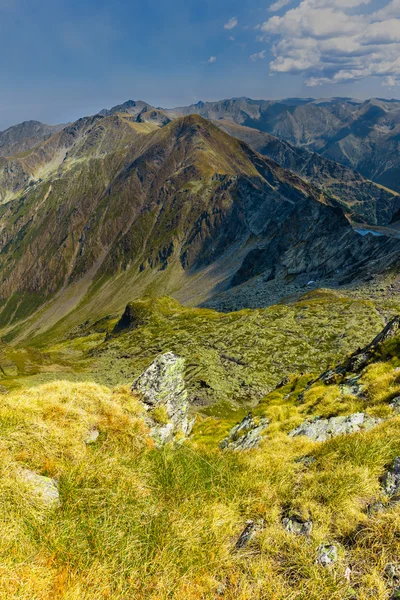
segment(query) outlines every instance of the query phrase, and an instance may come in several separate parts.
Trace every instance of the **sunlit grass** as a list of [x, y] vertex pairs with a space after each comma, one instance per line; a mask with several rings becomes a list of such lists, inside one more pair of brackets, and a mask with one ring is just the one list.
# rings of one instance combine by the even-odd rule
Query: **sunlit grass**
[[[218, 437], [224, 434], [223, 418], [214, 438], [201, 420], [196, 427], [192, 441], [176, 447], [154, 448], [142, 420], [140, 404], [127, 388], [112, 389], [92, 383], [73, 383], [62, 381], [3, 396], [0, 411], [0, 520], [3, 538], [0, 550], [0, 598], [53, 600], [63, 598], [75, 600], [173, 598], [180, 600], [224, 597], [230, 599], [350, 599], [354, 587], [358, 598], [385, 597], [388, 589], [384, 573], [385, 563], [396, 561], [400, 548], [400, 525], [398, 508], [369, 518], [365, 507], [381, 495], [379, 479], [386, 466], [400, 451], [400, 419], [389, 420], [368, 433], [340, 437], [320, 445], [305, 438], [290, 438], [285, 431], [301, 417], [296, 399], [298, 387], [295, 381], [275, 392], [262, 408], [273, 420], [260, 449], [240, 454], [218, 450]], [[44, 508], [17, 475], [21, 466], [58, 479], [61, 502], [57, 508]], [[281, 523], [284, 511], [295, 510], [315, 522], [310, 539], [287, 533]], [[314, 562], [318, 545], [327, 542], [339, 545], [339, 561], [333, 569], [324, 569]], [[247, 548], [235, 552], [234, 544], [248, 519], [264, 522], [264, 527]], [[86, 446], [85, 439], [92, 426], [100, 430], [98, 442]], [[316, 459], [309, 467], [298, 460], [309, 454]], [[348, 565], [354, 567], [350, 585], [344, 576]]]

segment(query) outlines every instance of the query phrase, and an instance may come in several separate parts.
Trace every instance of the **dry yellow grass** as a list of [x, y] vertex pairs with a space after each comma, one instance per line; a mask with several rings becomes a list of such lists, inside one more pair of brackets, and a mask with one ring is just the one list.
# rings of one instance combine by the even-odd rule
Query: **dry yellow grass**
[[[385, 564], [397, 561], [400, 551], [400, 512], [397, 507], [368, 518], [365, 509], [369, 502], [381, 496], [379, 478], [386, 466], [400, 451], [400, 418], [391, 419], [370, 432], [337, 438], [322, 444], [288, 436], [286, 430], [301, 417], [299, 406], [285, 388], [270, 395], [263, 408], [273, 421], [260, 449], [243, 453], [222, 452], [207, 438], [195, 433], [193, 441], [176, 447], [154, 448], [142, 420], [140, 404], [127, 388], [111, 389], [91, 383], [56, 382], [2, 396], [0, 411], [0, 525], [3, 539], [0, 549], [0, 598], [30, 600], [174, 599], [187, 600], [222, 598], [230, 600], [327, 600], [388, 598], [390, 587], [384, 575]], [[20, 466], [58, 479], [61, 505], [46, 509], [17, 476]], [[282, 515], [285, 510], [297, 510], [315, 522], [310, 539], [288, 533], [281, 524]], [[324, 569], [314, 562], [319, 543], [333, 542], [339, 546], [339, 561], [333, 569]], [[235, 542], [248, 519], [264, 520], [264, 527], [246, 549], [234, 551]], [[327, 398], [320, 388], [304, 400], [317, 411], [318, 401], [327, 413], [333, 391], [326, 388]], [[101, 433], [95, 444], [84, 444], [88, 433], [95, 426]], [[309, 468], [297, 460], [307, 454], [317, 459]], [[344, 576], [347, 566], [353, 568], [350, 584]]]

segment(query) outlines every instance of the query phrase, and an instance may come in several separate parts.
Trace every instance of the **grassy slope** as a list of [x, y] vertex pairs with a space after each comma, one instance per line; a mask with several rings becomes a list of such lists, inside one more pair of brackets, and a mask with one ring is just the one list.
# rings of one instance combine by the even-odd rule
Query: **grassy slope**
[[[380, 496], [379, 479], [386, 466], [400, 451], [400, 418], [394, 418], [368, 433], [342, 437], [322, 444], [287, 436], [287, 432], [305, 416], [300, 414], [297, 396], [305, 378], [265, 397], [262, 409], [272, 420], [261, 448], [247, 453], [222, 452], [195, 431], [192, 441], [179, 448], [152, 449], [141, 421], [139, 404], [126, 388], [111, 389], [91, 383], [57, 382], [4, 396], [0, 409], [1, 443], [0, 520], [2, 527], [0, 598], [30, 600], [167, 599], [192, 600], [222, 597], [231, 600], [266, 599], [330, 600], [388, 598], [390, 588], [383, 569], [388, 562], [397, 562], [400, 545], [400, 521], [396, 507], [368, 518], [365, 507]], [[396, 367], [400, 364], [398, 348], [392, 346], [390, 362], [373, 365], [363, 374], [371, 407], [385, 404], [400, 388]], [[16, 476], [21, 465], [60, 480], [61, 506], [46, 511]], [[292, 509], [312, 518], [315, 525], [310, 540], [287, 533], [281, 525], [282, 513]], [[234, 543], [248, 519], [264, 519], [265, 527], [246, 550], [234, 551]], [[339, 561], [332, 571], [314, 564], [317, 545], [328, 542], [339, 545]], [[88, 447], [83, 442], [93, 424], [101, 430], [98, 443]], [[309, 468], [296, 460], [309, 454], [317, 460]], [[310, 389], [304, 405], [318, 410]], [[324, 407], [328, 387], [320, 393], [319, 412]], [[353, 570], [350, 585], [343, 574], [350, 564]], [[341, 404], [340, 412], [355, 408]]]

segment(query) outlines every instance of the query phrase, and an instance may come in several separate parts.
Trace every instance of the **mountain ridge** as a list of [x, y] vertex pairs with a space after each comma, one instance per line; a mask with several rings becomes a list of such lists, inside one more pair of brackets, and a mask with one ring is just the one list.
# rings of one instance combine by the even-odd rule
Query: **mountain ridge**
[[[283, 292], [287, 275], [294, 277], [306, 272], [330, 275], [338, 269], [344, 272], [357, 262], [365, 263], [365, 255], [380, 261], [397, 247], [397, 241], [362, 237], [353, 231], [342, 211], [322, 192], [201, 117], [193, 115], [174, 120], [163, 127], [132, 121], [129, 115], [98, 116], [81, 119], [46, 141], [25, 160], [25, 164], [47, 170], [48, 176], [28, 189], [26, 195], [0, 206], [0, 295], [3, 299], [0, 321], [5, 331], [15, 330], [15, 335], [33, 335], [34, 329], [52, 326], [69, 313], [79, 309], [74, 318], [116, 311], [133, 298], [150, 292], [173, 295], [190, 303], [204, 302], [216, 292], [244, 283], [254, 276], [279, 281]], [[44, 307], [48, 307], [37, 321], [32, 317], [32, 329], [18, 325]]]

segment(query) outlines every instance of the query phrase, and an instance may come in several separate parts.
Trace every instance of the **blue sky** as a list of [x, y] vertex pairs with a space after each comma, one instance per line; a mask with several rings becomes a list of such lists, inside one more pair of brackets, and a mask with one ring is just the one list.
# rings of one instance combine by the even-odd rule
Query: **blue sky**
[[336, 95], [363, 97], [378, 96], [397, 97], [400, 67], [394, 58], [400, 55], [400, 0], [282, 0], [274, 1], [202, 0], [110, 0], [0, 0], [0, 74], [1, 78], [0, 129], [27, 119], [36, 119], [50, 123], [66, 122], [130, 99], [141, 99], [158, 106], [173, 106], [237, 96], [268, 98], [295, 96], [322, 97]]

